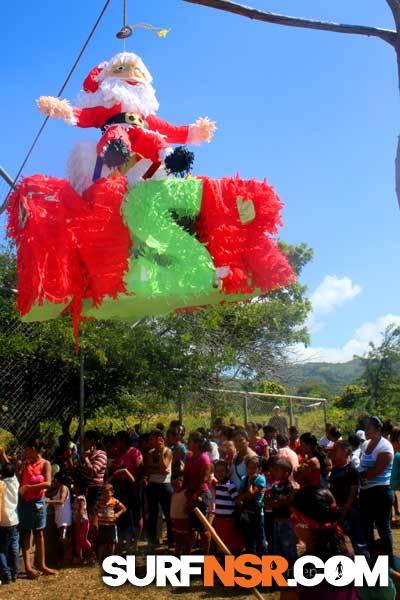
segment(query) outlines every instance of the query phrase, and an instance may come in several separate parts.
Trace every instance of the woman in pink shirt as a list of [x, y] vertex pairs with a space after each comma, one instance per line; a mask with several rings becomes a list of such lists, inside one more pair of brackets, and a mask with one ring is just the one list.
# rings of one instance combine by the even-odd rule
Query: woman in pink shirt
[[186, 459], [184, 471], [184, 481], [187, 492], [187, 511], [189, 514], [190, 525], [192, 530], [192, 546], [195, 538], [195, 532], [199, 532], [202, 553], [207, 554], [209, 550], [211, 539], [210, 533], [206, 530], [193, 511], [196, 506], [206, 516], [211, 508], [211, 494], [208, 484], [211, 473], [211, 461], [208, 455], [209, 445], [208, 440], [200, 432], [196, 431], [189, 434], [188, 445], [189, 451]]
[[[44, 530], [46, 526], [46, 515], [45, 492], [51, 485], [51, 464], [41, 456], [41, 444], [37, 439], [32, 439], [25, 445], [25, 459], [20, 476], [20, 486], [19, 490], [20, 498], [18, 510], [21, 534], [21, 543], [26, 575], [30, 579], [38, 578], [40, 574], [51, 575], [56, 572], [47, 567], [45, 561], [45, 553]], [[33, 531], [37, 553], [39, 572], [32, 567], [30, 548], [31, 535]]]
[[109, 481], [113, 484], [115, 495], [128, 510], [119, 519], [117, 525], [120, 538], [125, 542], [129, 542], [135, 531], [135, 540], [136, 546], [140, 539], [143, 527], [143, 519], [141, 505], [140, 482], [143, 466], [143, 458], [141, 452], [136, 448], [131, 445], [131, 439], [127, 431], [121, 431], [116, 434], [115, 447], [116, 445], [116, 455], [112, 467], [112, 471]]
[[267, 459], [269, 458], [269, 449], [268, 442], [262, 437], [258, 435], [261, 425], [250, 421], [245, 424], [245, 429], [248, 435], [249, 442], [249, 446], [258, 456], [263, 457]]

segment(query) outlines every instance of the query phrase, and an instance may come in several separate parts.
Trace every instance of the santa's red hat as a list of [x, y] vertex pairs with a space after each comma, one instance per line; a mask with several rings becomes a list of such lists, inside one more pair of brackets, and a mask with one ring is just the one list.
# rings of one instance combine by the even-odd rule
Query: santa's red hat
[[104, 68], [105, 63], [101, 63], [92, 69], [84, 81], [83, 88], [84, 91], [93, 93], [97, 91], [99, 87], [98, 77]]

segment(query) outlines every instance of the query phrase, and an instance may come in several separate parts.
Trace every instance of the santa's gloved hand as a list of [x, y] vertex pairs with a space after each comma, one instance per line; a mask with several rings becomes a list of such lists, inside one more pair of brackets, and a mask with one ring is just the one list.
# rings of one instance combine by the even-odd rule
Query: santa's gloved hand
[[105, 164], [110, 168], [114, 168], [118, 167], [122, 165], [128, 161], [130, 157], [130, 150], [123, 140], [119, 139], [114, 139], [106, 143], [101, 154], [101, 158], [103, 158]]
[[47, 116], [53, 118], [60, 118], [66, 122], [73, 124], [75, 120], [72, 108], [67, 100], [61, 100], [60, 98], [48, 96], [41, 96], [36, 102], [37, 105], [40, 111]]
[[207, 116], [203, 118], [200, 118], [193, 124], [189, 126], [189, 133], [187, 141], [188, 144], [199, 144], [203, 142], [210, 142], [217, 128], [215, 122], [210, 120]]

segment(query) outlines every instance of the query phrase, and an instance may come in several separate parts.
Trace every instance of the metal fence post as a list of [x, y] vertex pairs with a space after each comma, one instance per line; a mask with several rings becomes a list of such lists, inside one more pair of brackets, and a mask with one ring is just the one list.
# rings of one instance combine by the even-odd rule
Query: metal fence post
[[289, 412], [290, 426], [293, 426], [294, 417], [293, 408], [293, 399], [291, 398], [289, 398]]
[[85, 426], [84, 419], [85, 397], [85, 383], [84, 360], [84, 355], [82, 347], [80, 349], [80, 387], [79, 410], [79, 429], [80, 445], [81, 451], [83, 448], [83, 442]]
[[326, 398], [323, 402], [324, 418], [324, 424], [326, 427], [327, 421], [327, 401]]
[[244, 425], [247, 425], [248, 421], [248, 401], [247, 396], [244, 396], [243, 403], [243, 411], [244, 421]]

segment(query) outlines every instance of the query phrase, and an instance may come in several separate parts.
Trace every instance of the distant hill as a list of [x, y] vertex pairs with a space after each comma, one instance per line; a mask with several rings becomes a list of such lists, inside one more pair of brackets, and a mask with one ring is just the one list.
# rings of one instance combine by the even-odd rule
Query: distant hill
[[295, 393], [298, 389], [311, 384], [322, 389], [331, 395], [338, 393], [342, 387], [355, 382], [360, 378], [363, 372], [362, 362], [358, 359], [354, 359], [345, 363], [334, 363], [316, 362], [288, 365], [283, 368], [279, 373], [279, 380], [289, 389], [291, 393]]

